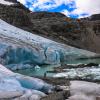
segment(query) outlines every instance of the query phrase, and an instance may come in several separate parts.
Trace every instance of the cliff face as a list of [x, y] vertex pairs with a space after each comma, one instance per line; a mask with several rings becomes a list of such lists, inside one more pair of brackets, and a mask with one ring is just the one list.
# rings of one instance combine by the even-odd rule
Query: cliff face
[[40, 12], [30, 12], [29, 10], [19, 3], [17, 3], [17, 4], [9, 6], [0, 4], [0, 18], [13, 25], [23, 29], [39, 35], [43, 36], [47, 38], [49, 38], [56, 41], [65, 43], [66, 44], [74, 46], [79, 48], [84, 49], [98, 53], [100, 53], [100, 44], [99, 46], [100, 40], [100, 19], [99, 14], [91, 16], [92, 17], [82, 19], [74, 20], [76, 19], [71, 19], [67, 17], [62, 14], [58, 13]]

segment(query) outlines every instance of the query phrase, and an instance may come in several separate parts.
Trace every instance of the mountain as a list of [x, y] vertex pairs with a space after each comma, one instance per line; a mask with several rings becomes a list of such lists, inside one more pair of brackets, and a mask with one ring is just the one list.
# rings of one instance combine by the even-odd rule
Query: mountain
[[[41, 36], [43, 36], [47, 38], [51, 39], [55, 41], [64, 43], [75, 47], [91, 51], [98, 53], [100, 53], [100, 44], [99, 46], [100, 40], [100, 19], [99, 14], [93, 15], [91, 17], [79, 19], [73, 19], [69, 18], [64, 15], [60, 13], [41, 12], [31, 12], [21, 4], [19, 3], [15, 3], [15, 4], [8, 6], [10, 5], [6, 5], [0, 4], [0, 18], [5, 21], [13, 25], [23, 29]], [[6, 0], [9, 1], [16, 1], [14, 0]]]

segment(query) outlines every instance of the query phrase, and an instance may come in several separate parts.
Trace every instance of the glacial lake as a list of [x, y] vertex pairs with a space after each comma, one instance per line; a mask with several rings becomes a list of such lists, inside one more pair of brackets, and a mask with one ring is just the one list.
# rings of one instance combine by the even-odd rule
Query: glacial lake
[[[14, 71], [16, 72], [24, 75], [33, 76], [44, 76], [44, 73], [47, 71], [52, 71], [54, 67], [61, 66], [59, 65], [43, 65], [38, 67], [41, 67], [39, 68], [34, 68], [21, 70]], [[96, 63], [100, 64], [100, 58], [97, 58], [93, 59], [83, 59], [77, 60], [66, 62], [66, 64], [85, 64], [92, 63]], [[51, 73], [47, 74], [47, 76], [53, 76], [54, 74], [55, 73]]]

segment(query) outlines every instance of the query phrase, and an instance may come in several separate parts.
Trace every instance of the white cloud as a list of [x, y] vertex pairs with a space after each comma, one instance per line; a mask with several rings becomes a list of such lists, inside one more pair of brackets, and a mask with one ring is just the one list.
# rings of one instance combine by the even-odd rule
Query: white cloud
[[[67, 15], [71, 14], [69, 15], [73, 14], [72, 15], [78, 14], [80, 18], [82, 17], [86, 17], [92, 15], [92, 14], [96, 14], [100, 13], [100, 0], [75, 0], [76, 4], [76, 8], [78, 8], [69, 13], [67, 10], [63, 10], [65, 11], [61, 12]], [[80, 15], [85, 13], [89, 15], [81, 16], [83, 15]]]
[[[33, 7], [35, 8], [38, 7], [40, 9], [52, 9], [59, 6], [63, 4], [64, 4], [68, 3], [66, 1], [68, 0], [37, 0], [37, 2], [33, 3]], [[48, 3], [49, 3], [49, 5], [45, 4]]]
[[77, 14], [84, 13], [88, 13], [90, 15], [98, 13], [100, 13], [100, 0], [76, 0], [76, 4], [77, 8], [76, 11], [75, 9], [73, 13], [79, 13]]
[[63, 14], [69, 16], [70, 12], [69, 14], [68, 10], [64, 10], [60, 12]]
[[[77, 9], [76, 9], [71, 12], [70, 12], [66, 9], [62, 10], [64, 11], [59, 11], [67, 15], [72, 14], [77, 14], [81, 17], [83, 16], [80, 14], [88, 13], [90, 15], [98, 13], [100, 13], [100, 0], [16, 0], [19, 1], [25, 5], [26, 5], [26, 1], [31, 2], [32, 2], [32, 6], [33, 5], [32, 7], [31, 5], [29, 9], [35, 11], [35, 9], [42, 10], [40, 11], [52, 9], [57, 7], [63, 4], [68, 5], [69, 3], [70, 7], [73, 7], [74, 6], [75, 9], [75, 5]], [[76, 6], [75, 4], [73, 5], [70, 5], [72, 1], [76, 2]], [[47, 4], [48, 2], [48, 6]]]

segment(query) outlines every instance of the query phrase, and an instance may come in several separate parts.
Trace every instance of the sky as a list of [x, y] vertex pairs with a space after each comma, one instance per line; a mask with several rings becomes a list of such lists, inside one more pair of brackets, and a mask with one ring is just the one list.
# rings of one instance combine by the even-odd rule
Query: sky
[[60, 12], [64, 14], [69, 17], [76, 18], [80, 18], [90, 16], [93, 14], [97, 14], [100, 13], [100, 0], [16, 0], [23, 4], [32, 11], [34, 12], [37, 11], [43, 11], [56, 12]]

